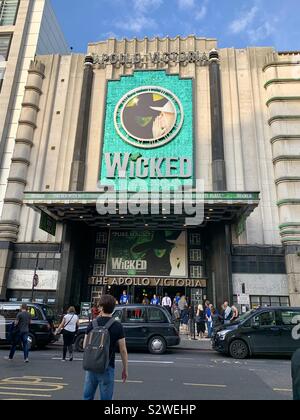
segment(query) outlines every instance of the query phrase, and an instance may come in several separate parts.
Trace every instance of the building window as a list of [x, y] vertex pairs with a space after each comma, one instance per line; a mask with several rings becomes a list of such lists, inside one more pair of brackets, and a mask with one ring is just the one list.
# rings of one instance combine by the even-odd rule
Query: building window
[[15, 25], [16, 18], [19, 4], [19, 0], [0, 0], [0, 26], [13, 25]]
[[0, 35], [0, 62], [3, 61], [7, 61], [9, 52], [10, 43], [11, 39], [11, 35], [9, 34], [10, 35], [4, 34], [6, 35]]
[[201, 262], [202, 260], [202, 250], [200, 249], [193, 249], [191, 250], [190, 251], [190, 262]]
[[193, 233], [189, 235], [189, 239], [190, 245], [201, 245], [201, 235], [197, 233]]
[[95, 259], [98, 260], [105, 261], [106, 255], [106, 248], [96, 248], [95, 251]]
[[199, 279], [204, 277], [204, 270], [202, 266], [191, 266], [190, 269], [191, 273], [191, 277], [194, 278], [199, 278]]
[[106, 232], [100, 231], [102, 232], [98, 232], [96, 238], [96, 243], [99, 244], [107, 244], [108, 238], [108, 233]]
[[105, 274], [105, 264], [95, 264], [94, 267], [93, 272], [93, 276], [104, 276]]
[[250, 299], [251, 305], [251, 309], [255, 309], [259, 307], [272, 307], [270, 306], [277, 307], [288, 307], [290, 306], [290, 302], [289, 297], [275, 296], [251, 296]]

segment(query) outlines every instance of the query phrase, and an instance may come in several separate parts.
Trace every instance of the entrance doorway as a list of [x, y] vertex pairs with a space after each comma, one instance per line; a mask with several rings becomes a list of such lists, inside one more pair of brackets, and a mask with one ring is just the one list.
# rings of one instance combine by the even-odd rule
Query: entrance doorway
[[182, 296], [190, 297], [188, 293], [188, 290], [184, 287], [164, 287], [166, 288], [162, 288], [162, 298], [166, 295], [166, 292], [171, 299], [172, 301], [172, 304], [174, 300], [177, 295]]
[[134, 302], [132, 303], [138, 304], [142, 304], [144, 298], [148, 298], [150, 304], [151, 300], [156, 293], [157, 296], [157, 288], [155, 287], [133, 287], [134, 291], [133, 289]]

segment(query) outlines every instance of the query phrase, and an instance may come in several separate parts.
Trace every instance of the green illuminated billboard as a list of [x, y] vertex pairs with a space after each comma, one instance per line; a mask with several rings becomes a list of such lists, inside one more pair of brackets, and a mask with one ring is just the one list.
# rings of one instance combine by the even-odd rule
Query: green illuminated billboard
[[129, 179], [142, 179], [148, 182], [152, 179], [179, 179], [190, 184], [193, 180], [194, 167], [193, 148], [194, 125], [193, 116], [193, 83], [191, 79], [182, 79], [177, 75], [170, 75], [163, 71], [137, 71], [131, 76], [122, 77], [117, 81], [108, 81], [107, 90], [105, 123], [100, 178], [102, 185], [108, 180]]

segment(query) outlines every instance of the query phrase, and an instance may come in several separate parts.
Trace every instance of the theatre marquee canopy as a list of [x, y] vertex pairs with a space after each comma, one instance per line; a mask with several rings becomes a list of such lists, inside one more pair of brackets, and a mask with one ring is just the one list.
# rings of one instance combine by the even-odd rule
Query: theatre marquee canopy
[[[175, 214], [174, 210], [171, 206], [170, 214], [165, 214], [164, 210], [165, 203], [160, 201], [161, 210], [158, 215], [152, 215], [150, 211], [148, 215], [141, 215], [121, 214], [118, 203], [116, 205], [115, 214], [99, 215], [96, 206], [101, 193], [97, 192], [26, 192], [24, 195], [24, 203], [35, 210], [40, 212], [44, 212], [59, 222], [65, 223], [69, 221], [76, 222], [83, 222], [92, 227], [108, 228], [128, 228], [126, 227], [144, 228], [145, 226], [161, 228], [181, 228], [186, 225], [185, 222], [187, 215], [183, 213], [182, 215]], [[237, 223], [242, 219], [246, 219], [260, 203], [259, 192], [207, 192], [203, 194], [204, 206], [204, 224], [215, 222]]]

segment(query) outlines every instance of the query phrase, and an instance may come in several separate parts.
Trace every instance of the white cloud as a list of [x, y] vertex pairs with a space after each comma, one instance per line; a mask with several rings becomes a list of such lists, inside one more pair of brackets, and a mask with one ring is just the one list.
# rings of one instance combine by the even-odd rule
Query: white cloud
[[247, 31], [250, 41], [254, 43], [267, 38], [275, 32], [275, 27], [274, 22], [268, 22], [268, 21], [263, 24], [259, 26], [256, 28], [252, 28]]
[[121, 29], [128, 32], [136, 33], [140, 33], [144, 30], [147, 29], [152, 29], [157, 27], [156, 23], [153, 19], [143, 15], [139, 15], [141, 16], [136, 16], [132, 18], [120, 21], [116, 21], [114, 25], [116, 28]]
[[195, 6], [195, 0], [178, 0], [178, 5], [180, 9], [187, 9], [194, 8]]
[[254, 7], [241, 16], [237, 19], [231, 22], [230, 27], [229, 25], [230, 32], [234, 34], [238, 34], [242, 32], [248, 28], [251, 25], [259, 10], [257, 6], [254, 6]]
[[207, 15], [208, 3], [209, 0], [204, 0], [203, 4], [202, 5], [198, 11], [196, 12], [195, 16], [196, 20], [203, 20], [206, 16]]
[[163, 0], [133, 0], [134, 8], [134, 9], [137, 13], [144, 14], [152, 13], [153, 11], [154, 10], [158, 8], [163, 4]]

